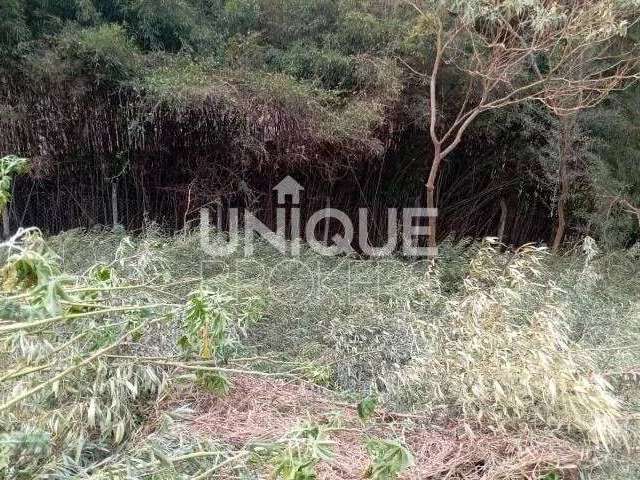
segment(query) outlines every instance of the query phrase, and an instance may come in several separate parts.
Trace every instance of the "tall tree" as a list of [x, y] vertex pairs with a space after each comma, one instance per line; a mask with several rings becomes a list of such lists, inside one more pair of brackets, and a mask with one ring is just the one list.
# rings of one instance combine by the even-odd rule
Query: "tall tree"
[[[443, 162], [460, 143], [469, 126], [483, 112], [527, 101], [539, 101], [561, 117], [597, 104], [613, 90], [622, 88], [636, 79], [640, 57], [634, 44], [628, 45], [623, 41], [628, 29], [636, 26], [640, 12], [640, 5], [631, 1], [587, 0], [546, 1], [538, 0], [461, 1], [453, 0], [425, 0], [419, 3], [407, 0], [419, 14], [414, 34], [433, 37], [435, 46], [429, 84], [429, 131], [434, 154], [428, 163], [429, 172], [426, 182], [426, 203], [429, 210], [430, 246], [436, 247], [436, 186]], [[444, 68], [456, 68], [464, 72], [466, 79], [464, 99], [455, 117], [450, 119], [443, 115], [441, 73]]]
[[640, 233], [640, 127], [638, 123], [640, 84], [626, 91], [613, 96], [599, 108], [582, 115], [582, 122], [592, 139], [590, 149], [593, 154], [588, 165], [588, 175], [591, 189], [590, 196], [595, 203], [593, 211], [588, 213], [588, 221], [602, 243], [609, 247], [622, 247], [638, 241]]

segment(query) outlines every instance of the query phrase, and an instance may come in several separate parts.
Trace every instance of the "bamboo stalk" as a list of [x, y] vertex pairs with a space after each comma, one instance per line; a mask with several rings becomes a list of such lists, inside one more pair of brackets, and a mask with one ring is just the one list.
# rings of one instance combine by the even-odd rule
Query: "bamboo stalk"
[[229, 373], [249, 375], [273, 377], [281, 376], [293, 378], [298, 378], [293, 372], [265, 372], [250, 370], [237, 369], [222, 367], [211, 367], [200, 365], [195, 365], [178, 362], [152, 359], [154, 357], [141, 357], [121, 355], [109, 356], [115, 358], [125, 359], [138, 361], [142, 363], [149, 363], [159, 365], [171, 366], [191, 371], [205, 371]]
[[9, 380], [19, 378], [25, 375], [47, 369], [54, 365], [54, 363], [45, 364], [29, 368], [23, 368], [9, 372], [1, 377], [0, 378], [0, 383]]
[[[108, 291], [117, 291], [133, 289], [145, 289], [143, 288], [155, 289], [169, 287], [186, 284], [199, 282], [203, 279], [198, 278], [194, 278], [181, 281], [164, 284], [156, 286], [151, 284], [128, 285], [120, 286], [90, 287], [72, 288], [64, 290], [67, 293], [95, 292]], [[6, 301], [11, 301], [29, 297], [34, 292], [30, 291], [25, 293], [3, 297], [1, 298]]]
[[245, 450], [232, 457], [231, 457], [220, 463], [215, 465], [209, 469], [198, 475], [191, 480], [203, 480], [208, 478], [215, 472], [223, 467], [236, 461], [240, 460], [250, 454], [250, 451]]
[[[31, 389], [24, 392], [8, 401], [0, 406], [0, 413], [10, 408], [16, 404], [27, 398], [52, 385], [75, 371], [88, 364], [117, 347], [122, 342], [128, 337], [148, 324], [144, 323], [128, 331], [111, 344], [97, 351], [80, 362], [64, 370], [57, 375]], [[160, 319], [157, 319], [148, 323], [154, 323]]]
[[[166, 461], [171, 464], [188, 460], [222, 455], [222, 451], [200, 451], [165, 459]], [[216, 465], [214, 468], [218, 469], [234, 460], [236, 458], [232, 457]], [[163, 463], [161, 460], [154, 460], [144, 466], [146, 468]], [[108, 471], [112, 475], [121, 472], [127, 468], [122, 467]], [[93, 471], [101, 465], [106, 459], [97, 464], [88, 468], [87, 472]], [[251, 453], [249, 451], [245, 450], [241, 452], [247, 452], [241, 456]]]
[[113, 307], [105, 309], [58, 316], [31, 322], [21, 322], [8, 325], [0, 325], [0, 334], [15, 332], [16, 331], [28, 329], [61, 321], [67, 321], [97, 315], [139, 310], [159, 308], [161, 307], [172, 306], [167, 304], [153, 304], [149, 305], [131, 306], [117, 307]]
[[[104, 304], [90, 303], [78, 302], [63, 300], [61, 300], [60, 303], [66, 305], [85, 308], [100, 308], [105, 306]], [[184, 304], [168, 303], [161, 304], [155, 304], [157, 305], [161, 305], [169, 307], [182, 307]]]
[[117, 178], [112, 180], [111, 187], [111, 199], [112, 213], [113, 227], [116, 228], [119, 222], [118, 211], [118, 191]]
[[200, 282], [203, 279], [199, 278], [193, 278], [159, 285], [155, 285], [150, 283], [144, 284], [134, 285], [130, 285], [106, 287], [90, 287], [74, 288], [66, 290], [69, 293], [87, 292], [108, 291], [116, 291], [132, 289], [155, 288], [162, 288], [185, 284]]
[[5, 239], [9, 239], [11, 235], [10, 228], [9, 216], [9, 212], [7, 207], [5, 204], [2, 209], [2, 214], [1, 212], [2, 217], [3, 229], [3, 238]]

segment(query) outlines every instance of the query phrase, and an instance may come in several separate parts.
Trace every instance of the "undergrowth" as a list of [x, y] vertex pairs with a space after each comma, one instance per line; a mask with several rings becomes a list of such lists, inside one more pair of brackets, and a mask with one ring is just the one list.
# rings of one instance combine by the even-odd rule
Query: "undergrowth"
[[[446, 241], [437, 264], [392, 258], [377, 261], [345, 257], [324, 258], [304, 249], [298, 259], [284, 258], [260, 243], [253, 257], [204, 258], [196, 235], [166, 236], [152, 226], [136, 237], [111, 231], [72, 231], [45, 240], [37, 229], [22, 230], [2, 246], [0, 314], [1, 359], [5, 367], [0, 378], [0, 468], [3, 478], [265, 478], [296, 479], [329, 478], [323, 465], [340, 468], [346, 434], [366, 461], [359, 474], [368, 478], [413, 478], [413, 470], [426, 478], [501, 478], [502, 468], [450, 462], [432, 469], [415, 449], [415, 428], [455, 428], [459, 439], [493, 435], [497, 452], [515, 451], [522, 438], [553, 446], [558, 457], [553, 461], [529, 448], [509, 466], [510, 478], [574, 478], [577, 461], [583, 478], [635, 478], [638, 439], [638, 338], [640, 331], [638, 260], [633, 250], [602, 254], [589, 238], [578, 251], [559, 259], [532, 245], [507, 253], [490, 243]], [[352, 404], [356, 423], [309, 415], [279, 437], [235, 443], [196, 428], [201, 398], [231, 396], [240, 377], [298, 381], [339, 409]], [[497, 448], [508, 440], [513, 447]]]

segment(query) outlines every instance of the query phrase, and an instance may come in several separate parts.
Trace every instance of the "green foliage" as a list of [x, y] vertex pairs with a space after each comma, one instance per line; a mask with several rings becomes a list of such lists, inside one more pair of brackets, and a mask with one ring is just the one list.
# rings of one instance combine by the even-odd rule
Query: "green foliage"
[[297, 43], [284, 52], [278, 52], [272, 57], [271, 62], [276, 69], [299, 79], [312, 80], [316, 81], [324, 88], [328, 89], [353, 88], [356, 82], [355, 73], [355, 62], [350, 58], [334, 50], [320, 49], [311, 44]]
[[13, 54], [20, 42], [26, 41], [29, 37], [29, 31], [26, 22], [23, 0], [5, 0], [0, 5], [0, 55], [6, 58]]
[[[366, 108], [343, 108], [345, 103], [356, 105], [362, 100], [322, 104], [321, 122], [310, 122], [307, 130], [323, 138], [339, 142], [371, 137], [371, 129], [379, 125], [380, 110], [374, 96], [395, 99], [396, 87], [390, 96], [388, 60], [382, 56], [382, 44], [391, 39], [385, 20], [358, 10], [366, 5], [343, 8], [342, 3], [329, 0], [283, 0], [279, 1], [237, 0], [207, 2], [176, 0], [123, 2], [118, 0], [69, 2], [37, 2], [22, 23], [23, 4], [10, 3], [7, 7], [13, 30], [6, 33], [8, 48], [14, 49], [22, 39], [33, 39], [24, 46], [23, 69], [14, 69], [12, 75], [31, 74], [31, 80], [61, 82], [80, 78], [94, 85], [129, 88], [132, 82], [150, 94], [149, 105], [156, 105], [159, 85], [168, 99], [185, 107], [187, 93], [194, 107], [208, 95], [221, 97], [231, 105], [244, 104], [253, 109], [258, 101], [264, 101], [268, 109], [270, 97], [256, 99], [254, 88], [237, 88], [247, 83], [258, 87], [262, 79], [280, 89], [285, 78], [289, 92], [283, 92], [283, 100], [294, 93], [295, 101], [280, 106], [295, 116], [301, 103], [316, 103], [317, 99], [331, 96], [336, 89], [347, 99], [366, 89], [370, 94]], [[364, 113], [364, 128], [349, 128]], [[264, 72], [278, 72], [286, 75], [273, 77]], [[376, 115], [375, 122], [370, 121], [369, 109]], [[361, 28], [364, 36], [354, 43]], [[337, 121], [341, 123], [334, 129], [328, 128]], [[399, 78], [399, 72], [393, 72], [393, 79]], [[350, 54], [363, 54], [361, 59]], [[241, 108], [238, 117], [245, 116]]]
[[560, 474], [556, 472], [552, 472], [545, 475], [544, 476], [542, 480], [561, 480], [561, 478], [562, 478]]
[[267, 53], [267, 48], [264, 44], [261, 37], [258, 33], [245, 34], [237, 34], [230, 38], [227, 43], [224, 55], [226, 63], [236, 68], [259, 69], [263, 67]]
[[369, 419], [375, 412], [376, 407], [378, 406], [379, 398], [377, 394], [370, 394], [357, 404], [357, 412], [360, 419], [364, 421]]
[[279, 454], [274, 461], [275, 465], [274, 478], [282, 480], [315, 480], [317, 476], [315, 466], [322, 460], [330, 460], [333, 456], [333, 442], [328, 439], [327, 433], [323, 427], [308, 422], [302, 424], [294, 429], [288, 434]]
[[[0, 476], [10, 478], [32, 478], [40, 475], [67, 478], [71, 475], [87, 475], [91, 469], [105, 470], [107, 476], [118, 475], [122, 468], [143, 478], [148, 472], [160, 473], [169, 468], [175, 476], [183, 470], [173, 466], [172, 459], [156, 444], [150, 457], [148, 444], [137, 452], [132, 441], [153, 417], [160, 400], [177, 377], [182, 384], [190, 380], [204, 389], [223, 396], [233, 386], [223, 372], [201, 363], [183, 364], [171, 341], [187, 325], [198, 346], [221, 356], [222, 345], [236, 340], [245, 328], [262, 315], [264, 299], [247, 284], [231, 286], [232, 278], [218, 278], [216, 293], [201, 290], [192, 295], [182, 289], [182, 295], [190, 297], [186, 303], [165, 303], [177, 290], [162, 285], [168, 269], [161, 256], [157, 233], [149, 232], [141, 240], [121, 237], [100, 252], [108, 255], [72, 276], [61, 274], [60, 258], [51, 251], [36, 229], [19, 232], [1, 247], [17, 253], [3, 257], [5, 270], [9, 270], [18, 261], [30, 266], [29, 282], [15, 282], [9, 295], [0, 297], [0, 310], [9, 309], [14, 317], [10, 325], [0, 321], [0, 357], [7, 369], [0, 376]], [[193, 456], [194, 460], [185, 471], [207, 462], [197, 460], [202, 456], [211, 461], [222, 461], [224, 449], [193, 438], [186, 443], [183, 439], [169, 450], [175, 455]], [[56, 302], [55, 313], [41, 300], [48, 297]], [[150, 356], [158, 346], [167, 358]], [[178, 285], [189, 286], [194, 282], [181, 278]], [[122, 458], [121, 452], [130, 449], [129, 457]], [[176, 369], [195, 374], [177, 375]]]
[[356, 54], [383, 51], [388, 50], [393, 47], [392, 41], [396, 33], [397, 24], [389, 23], [367, 12], [355, 11], [348, 11], [340, 18], [335, 35], [328, 38], [330, 43], [334, 44], [341, 50], [350, 54]]
[[630, 247], [640, 237], [640, 220], [624, 201], [635, 207], [640, 207], [640, 131], [637, 126], [636, 118], [638, 114], [635, 99], [640, 93], [637, 86], [614, 97], [604, 106], [592, 112], [585, 113], [582, 118], [582, 123], [590, 132], [593, 138], [590, 149], [594, 155], [590, 157], [587, 165], [588, 175], [592, 185], [596, 208], [587, 213], [588, 220], [595, 224], [598, 237], [603, 245], [610, 248]]
[[260, 2], [261, 12], [259, 27], [264, 33], [268, 41], [275, 46], [282, 47], [298, 40], [320, 41], [324, 34], [331, 31], [337, 19], [338, 11], [338, 2], [330, 0], [264, 0]]
[[16, 155], [11, 155], [0, 158], [0, 211], [8, 204], [11, 199], [13, 177], [27, 172], [29, 163], [27, 159], [15, 156]]
[[[221, 465], [241, 476], [247, 466], [236, 459], [238, 445], [201, 440], [194, 424], [176, 425], [176, 417], [188, 418], [186, 401], [200, 409], [211, 397], [203, 389], [222, 396], [243, 382], [234, 375], [295, 376], [345, 393], [351, 405], [375, 383], [380, 394], [366, 396], [357, 406], [359, 433], [376, 431], [376, 408], [404, 408], [440, 412], [432, 421], [498, 431], [500, 435], [559, 436], [600, 454], [628, 439], [632, 446], [639, 436], [627, 419], [637, 416], [638, 313], [637, 254], [632, 251], [600, 256], [595, 250], [553, 261], [534, 248], [502, 253], [477, 243], [444, 243], [438, 265], [414, 265], [404, 260], [321, 259], [304, 249], [297, 271], [273, 276], [277, 259], [260, 245], [256, 261], [240, 266], [222, 261], [224, 272], [207, 272], [193, 293], [193, 274], [203, 269], [195, 238], [163, 236], [158, 229], [137, 235], [69, 232], [52, 241], [64, 246], [66, 277], [58, 260], [34, 231], [10, 245], [0, 276], [4, 294], [0, 301], [0, 360], [5, 369], [0, 378], [0, 476], [15, 477], [206, 478]], [[9, 0], [0, 5], [0, 53], [12, 95], [25, 95], [25, 104], [1, 106], [10, 121], [24, 112], [42, 132], [58, 132], [57, 124], [40, 124], [30, 105], [45, 105], [46, 119], [55, 117], [55, 102], [38, 102], [50, 84], [79, 86], [92, 94], [97, 86], [141, 114], [127, 125], [154, 128], [163, 116], [196, 122], [222, 117], [234, 140], [269, 155], [268, 141], [255, 140], [266, 132], [287, 130], [294, 138], [276, 146], [304, 146], [311, 160], [319, 150], [356, 159], [356, 151], [377, 158], [404, 141], [407, 130], [426, 131], [428, 66], [435, 29], [456, 15], [426, 15], [417, 21], [411, 6], [374, 2], [318, 0], [100, 0]], [[594, 192], [585, 193], [579, 220], [596, 218], [607, 192], [639, 203], [633, 103], [638, 93], [632, 92], [598, 112], [601, 123], [589, 128], [596, 141], [579, 140], [599, 157], [584, 156]], [[557, 162], [557, 124], [523, 109], [487, 118], [481, 142], [469, 141], [467, 159], [474, 160], [484, 146], [504, 147], [535, 180], [542, 203], [550, 199]], [[272, 466], [278, 479], [314, 479], [335, 448], [326, 428], [310, 421], [273, 443]], [[399, 478], [412, 463], [412, 454], [399, 442], [372, 439], [366, 446], [372, 460], [365, 477], [380, 480]], [[493, 26], [496, 12], [513, 22], [539, 6], [536, 2], [449, 2], [450, 9], [482, 26]], [[618, 245], [631, 245], [639, 235], [635, 219], [617, 205], [608, 217], [597, 224], [600, 237]], [[444, 64], [443, 117], [464, 103], [462, 73]], [[12, 177], [24, 172], [25, 161], [10, 156], [1, 160], [0, 206], [9, 201]], [[533, 31], [561, 19], [545, 6], [533, 18]], [[555, 464], [535, 466], [549, 480], [558, 477]], [[38, 83], [24, 82], [24, 73], [37, 73]], [[21, 139], [23, 125], [5, 129]], [[166, 412], [172, 402], [180, 403], [181, 412]], [[424, 151], [411, 151], [423, 166]], [[539, 59], [544, 71], [555, 59]], [[241, 349], [250, 353], [243, 359], [232, 355]], [[620, 473], [634, 479], [632, 466]], [[492, 158], [491, 174], [502, 167]], [[457, 55], [470, 46], [455, 44]], [[408, 421], [390, 428], [412, 428]]]
[[[472, 261], [470, 270], [459, 297], [449, 303], [448, 314], [432, 329], [430, 346], [423, 356], [415, 358], [400, 380], [408, 390], [426, 398], [435, 397], [458, 407], [466, 420], [479, 424], [489, 424], [498, 429], [522, 428], [524, 424], [541, 424], [548, 428], [578, 433], [597, 443], [608, 445], [625, 441], [625, 434], [620, 424], [622, 405], [604, 376], [594, 374], [592, 360], [570, 338], [567, 329], [567, 319], [572, 313], [557, 297], [563, 293], [544, 273], [546, 256], [538, 247], [526, 246], [509, 258], [502, 257], [491, 246], [485, 246]], [[448, 371], [446, 378], [440, 378], [437, 372]]]
[[223, 294], [214, 294], [205, 296], [197, 292], [190, 300], [185, 319], [185, 327], [190, 344], [198, 347], [200, 356], [206, 359], [215, 358], [221, 348], [225, 346], [228, 340], [226, 336], [227, 326], [231, 319], [227, 306], [234, 298]]
[[159, 1], [149, 0], [135, 0], [132, 5], [130, 12], [137, 37], [144, 48], [152, 50], [165, 50], [171, 52], [176, 52], [183, 48], [189, 48], [191, 37], [194, 27], [197, 23], [197, 12], [187, 0], [163, 0]]
[[258, 23], [261, 13], [261, 4], [256, 0], [229, 0], [224, 3], [224, 20], [229, 32], [244, 34], [257, 30]]
[[49, 298], [57, 292], [59, 287], [56, 276], [60, 274], [59, 265], [59, 257], [48, 248], [41, 234], [36, 228], [22, 234], [24, 243], [26, 248], [21, 248], [15, 253], [8, 256], [4, 264], [0, 270], [1, 290], [7, 292], [11, 292], [15, 290], [33, 289], [33, 293], [40, 298], [44, 296]]
[[89, 2], [73, 0], [60, 0], [56, 1], [42, 0], [30, 0], [23, 4], [27, 24], [30, 30], [31, 38], [42, 38], [48, 35], [54, 35], [60, 33], [66, 24], [82, 18], [83, 7], [90, 5]]
[[95, 8], [98, 14], [99, 18], [106, 22], [115, 23], [120, 23], [125, 21], [130, 3], [125, 0], [101, 0], [99, 1], [93, 2]]
[[179, 346], [187, 352], [195, 350], [202, 359], [223, 360], [230, 353], [238, 342], [239, 336], [245, 327], [253, 322], [262, 315], [265, 304], [264, 298], [259, 293], [236, 290], [234, 297], [224, 290], [216, 291], [202, 291], [192, 294], [184, 318], [184, 327], [186, 335], [180, 338], [178, 342]]
[[123, 27], [115, 24], [107, 24], [99, 27], [84, 29], [78, 32], [74, 31], [69, 31], [59, 39], [58, 52], [61, 61], [65, 63], [66, 73], [71, 76], [76, 75], [87, 76], [93, 79], [97, 84], [119, 82], [126, 81], [137, 75], [140, 67], [140, 60], [138, 48]]
[[[499, 441], [499, 452], [525, 437], [540, 442], [526, 447], [526, 457], [505, 457], [504, 464], [488, 458], [482, 473], [501, 472], [522, 479], [534, 471], [541, 476], [565, 475], [562, 445], [594, 453], [582, 458], [584, 475], [593, 470], [596, 478], [632, 479], [637, 468], [612, 439], [612, 433], [634, 445], [639, 437], [634, 421], [624, 421], [638, 412], [636, 364], [640, 329], [637, 298], [640, 287], [637, 263], [630, 252], [600, 253], [591, 239], [576, 254], [557, 259], [529, 247], [517, 252], [499, 252], [487, 245], [448, 242], [438, 265], [413, 265], [399, 259], [371, 260], [320, 258], [305, 249], [294, 269], [272, 268], [282, 259], [266, 245], [256, 244], [256, 259], [226, 258], [197, 280], [192, 273], [201, 269], [197, 236], [164, 236], [152, 229], [138, 237], [73, 231], [51, 239], [51, 246], [64, 254], [64, 262], [52, 261], [57, 269], [50, 278], [57, 280], [61, 263], [75, 283], [63, 285], [68, 300], [58, 296], [64, 319], [53, 320], [31, 287], [0, 297], [1, 358], [7, 369], [0, 376], [0, 464], [10, 478], [19, 468], [29, 478], [39, 475], [118, 475], [125, 471], [131, 478], [194, 476], [222, 464], [248, 478], [278, 472], [279, 478], [312, 479], [344, 457], [343, 443], [354, 437], [404, 429], [417, 456], [420, 442], [412, 430], [425, 417], [428, 445], [432, 429], [452, 430], [446, 448], [463, 435], [460, 424]], [[220, 444], [216, 433], [237, 424], [237, 417], [213, 419], [209, 438], [202, 437], [203, 418], [191, 423], [196, 408], [200, 415], [229, 401], [212, 397], [248, 387], [246, 402], [260, 406], [262, 383], [252, 378], [250, 365], [258, 375], [295, 375], [305, 384], [317, 366], [330, 366], [336, 377], [328, 385], [344, 394], [350, 403], [376, 384], [379, 394], [366, 396], [356, 410], [369, 421], [362, 423], [352, 414], [326, 426], [333, 413], [316, 414], [317, 405], [334, 405], [319, 389], [295, 405], [309, 406], [310, 420], [281, 437], [281, 433], [241, 447]], [[214, 331], [220, 309], [227, 313], [225, 339], [239, 339], [238, 323], [248, 326], [241, 356], [227, 355], [228, 366], [202, 359], [187, 360], [175, 346], [192, 315], [195, 348], [200, 349], [202, 325]], [[394, 441], [374, 440], [367, 444], [370, 460], [367, 478], [390, 479], [414, 475], [407, 446]], [[7, 401], [70, 367], [72, 371], [54, 383], [3, 410]], [[548, 441], [559, 443], [551, 462], [531, 458]], [[139, 306], [140, 311], [96, 314], [97, 307]], [[117, 348], [79, 367], [86, 356], [117, 343]], [[287, 393], [280, 413], [289, 415], [293, 406]], [[310, 268], [324, 279], [311, 289]], [[460, 473], [451, 461], [440, 471]], [[603, 433], [610, 452], [596, 444]], [[268, 284], [272, 300], [266, 302], [264, 286]], [[597, 456], [600, 466], [591, 466], [588, 459]], [[141, 325], [139, 334], [122, 334]], [[421, 411], [407, 416], [402, 407]], [[13, 248], [33, 249], [20, 241]], [[383, 411], [384, 423], [371, 413]], [[605, 468], [607, 458], [620, 460]], [[74, 320], [73, 311], [88, 315]], [[203, 286], [194, 293], [191, 281]], [[465, 471], [477, 473], [477, 463]], [[169, 302], [161, 309], [150, 304]], [[16, 330], [15, 323], [29, 322]]]
[[228, 378], [218, 373], [206, 372], [197, 372], [196, 377], [196, 383], [204, 389], [221, 396], [228, 393], [232, 385]]
[[364, 473], [364, 477], [374, 480], [394, 480], [398, 478], [400, 474], [414, 463], [413, 457], [410, 451], [403, 445], [399, 442], [379, 439], [372, 439], [367, 442], [367, 450], [371, 458], [371, 464]]
[[[381, 154], [387, 146], [386, 138], [378, 138], [380, 127], [389, 126], [397, 134], [409, 127], [425, 129], [425, 80], [432, 52], [433, 31], [457, 18], [476, 21], [479, 27], [503, 18], [527, 22], [527, 32], [533, 33], [563, 20], [562, 10], [524, 1], [488, 5], [481, 2], [425, 2], [422, 15], [409, 5], [339, 0], [220, 0], [210, 1], [188, 0], [100, 0], [61, 0], [53, 2], [41, 0], [6, 0], [0, 8], [0, 49], [7, 53], [4, 68], [20, 81], [24, 73], [36, 73], [35, 80], [61, 83], [78, 77], [90, 84], [129, 89], [131, 80], [149, 94], [147, 115], [154, 115], [157, 102], [155, 85], [161, 82], [165, 95], [184, 107], [186, 91], [191, 99], [190, 108], [197, 108], [210, 96], [227, 100], [224, 105], [271, 108], [253, 88], [241, 88], [249, 76], [279, 83], [279, 78], [265, 75], [265, 71], [285, 74], [291, 90], [304, 90], [304, 97], [284, 106], [294, 115], [302, 100], [317, 110], [316, 100], [337, 89], [340, 101], [323, 103], [322, 121], [310, 121], [303, 127], [319, 145], [331, 142], [351, 152], [354, 147], [366, 154]], [[632, 40], [634, 31], [626, 32], [626, 24], [615, 19], [633, 10], [631, 1], [611, 7], [592, 31], [594, 38], [613, 31]], [[445, 67], [441, 73], [448, 86], [442, 114], [451, 115], [464, 100], [465, 77], [457, 70]], [[599, 222], [600, 211], [592, 212], [600, 194], [591, 192], [581, 198], [575, 223]], [[638, 233], [632, 219], [599, 230], [619, 239], [614, 241], [632, 243]], [[242, 138], [243, 127], [257, 119], [239, 107], [233, 134], [256, 151], [255, 139]], [[593, 177], [616, 176], [614, 166], [593, 169]], [[526, 140], [513, 149], [520, 154], [513, 162], [536, 161], [523, 154]], [[468, 38], [455, 47], [457, 52], [468, 52]], [[555, 58], [539, 58], [540, 67], [550, 66]], [[202, 72], [198, 82], [191, 82], [193, 72]], [[527, 119], [518, 119], [512, 125], [515, 130]], [[491, 127], [501, 126], [498, 118], [492, 118]], [[617, 119], [621, 118], [617, 107], [610, 110]], [[302, 136], [301, 144], [309, 144], [309, 136]], [[622, 142], [606, 140], [610, 148]], [[544, 194], [553, 196], [553, 189], [544, 188]], [[638, 183], [630, 176], [625, 185]]]
[[[137, 427], [146, 409], [147, 402], [157, 397], [166, 385], [164, 371], [150, 365], [108, 360], [105, 356], [124, 340], [139, 341], [142, 337], [135, 333], [144, 327], [144, 317], [124, 311], [122, 315], [105, 299], [93, 297], [91, 305], [68, 294], [67, 288], [74, 287], [76, 278], [61, 274], [59, 257], [52, 252], [35, 228], [19, 232], [2, 247], [17, 252], [8, 256], [2, 268], [5, 286], [10, 282], [11, 293], [23, 307], [21, 321], [2, 326], [0, 355], [7, 368], [0, 382], [0, 422], [3, 431], [1, 457], [2, 473], [10, 478], [37, 476], [39, 472], [54, 470], [59, 459], [68, 458], [67, 467], [72, 470], [99, 454], [105, 447], [118, 445], [125, 441]], [[92, 321], [96, 307], [112, 314], [111, 318], [96, 317], [104, 321]], [[79, 326], [70, 321], [77, 315], [85, 320]], [[93, 278], [88, 278], [89, 285], [79, 291], [91, 290]], [[147, 317], [147, 322], [160, 320]], [[36, 330], [40, 325], [46, 330]]]
[[26, 430], [0, 434], [0, 472], [5, 472], [13, 470], [17, 471], [21, 469], [28, 470], [31, 461], [35, 459], [44, 459], [51, 454], [51, 435], [46, 432], [27, 428]]
[[98, 281], [107, 283], [113, 280], [113, 270], [106, 265], [97, 265], [95, 272], [95, 277]]

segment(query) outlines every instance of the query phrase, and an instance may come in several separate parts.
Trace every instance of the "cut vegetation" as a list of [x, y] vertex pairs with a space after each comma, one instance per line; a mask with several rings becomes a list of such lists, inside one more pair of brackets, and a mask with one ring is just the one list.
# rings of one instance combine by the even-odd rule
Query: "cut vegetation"
[[3, 373], [1, 380], [2, 470], [6, 478], [179, 478], [382, 479], [405, 478], [513, 479], [636, 478], [638, 439], [638, 349], [640, 331], [638, 266], [633, 252], [597, 253], [593, 242], [585, 241], [584, 250], [558, 259], [533, 246], [505, 253], [492, 244], [444, 242], [437, 265], [389, 259], [383, 261], [321, 257], [307, 251], [294, 263], [263, 245], [255, 258], [231, 257], [202, 262], [196, 235], [163, 236], [151, 226], [138, 238], [102, 231], [73, 231], [45, 240], [36, 229], [21, 231], [3, 245], [1, 324]]

